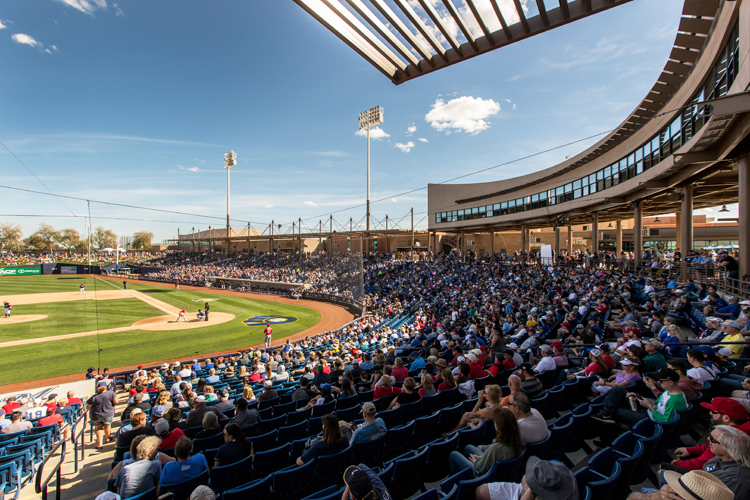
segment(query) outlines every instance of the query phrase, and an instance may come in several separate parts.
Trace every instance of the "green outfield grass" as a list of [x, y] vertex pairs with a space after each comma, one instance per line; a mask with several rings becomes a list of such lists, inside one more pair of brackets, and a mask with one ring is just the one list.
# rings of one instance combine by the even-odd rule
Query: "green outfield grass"
[[39, 275], [37, 276], [6, 276], [0, 277], [0, 302], [5, 297], [11, 295], [18, 295], [42, 293], [65, 292], [78, 292], [80, 284], [84, 283], [88, 294], [96, 289], [111, 290], [117, 288], [123, 288], [114, 283], [86, 276], [78, 275]]
[[[123, 366], [175, 358], [191, 359], [199, 354], [240, 348], [263, 342], [263, 326], [247, 327], [241, 322], [249, 318], [262, 315], [292, 316], [298, 318], [296, 322], [274, 325], [274, 342], [310, 327], [320, 321], [320, 313], [307, 307], [209, 293], [210, 289], [195, 291], [180, 290], [143, 283], [128, 282], [128, 288], [140, 291], [175, 307], [185, 307], [191, 318], [205, 304], [192, 301], [198, 299], [216, 298], [220, 300], [210, 302], [212, 312], [234, 313], [235, 319], [227, 323], [182, 331], [156, 331], [132, 330], [17, 346], [0, 348], [2, 359], [13, 361], [0, 364], [0, 385], [84, 372], [89, 366], [112, 367]], [[72, 282], [75, 291], [83, 277], [55, 276], [0, 277], [0, 301], [3, 295], [67, 291]], [[61, 320], [46, 312], [19, 312], [22, 308], [39, 306], [19, 306], [13, 308], [13, 314], [49, 314], [50, 319], [14, 325], [15, 335], [4, 327], [0, 329], [1, 341], [18, 339], [19, 332], [24, 332], [20, 338], [29, 338], [61, 334]], [[102, 305], [113, 308], [133, 300], [145, 306], [144, 316], [132, 315], [132, 311], [122, 312], [129, 319], [119, 318], [117, 314], [107, 316], [108, 329], [119, 319], [130, 324], [141, 319], [164, 315], [159, 311], [136, 299], [114, 299], [97, 302], [100, 310], [99, 328], [104, 330]], [[97, 289], [120, 289], [121, 283], [96, 280]], [[88, 278], [86, 291], [93, 290], [93, 278]], [[39, 304], [48, 308], [66, 303]], [[93, 308], [94, 301], [85, 301], [89, 310]], [[77, 331], [86, 331], [83, 321]]]
[[52, 336], [87, 331], [92, 331], [129, 326], [140, 320], [152, 317], [163, 316], [164, 312], [136, 298], [95, 301], [87, 300], [19, 305], [13, 306], [12, 311], [13, 315], [44, 314], [48, 316], [46, 319], [9, 325], [3, 325], [0, 317], [0, 342]]

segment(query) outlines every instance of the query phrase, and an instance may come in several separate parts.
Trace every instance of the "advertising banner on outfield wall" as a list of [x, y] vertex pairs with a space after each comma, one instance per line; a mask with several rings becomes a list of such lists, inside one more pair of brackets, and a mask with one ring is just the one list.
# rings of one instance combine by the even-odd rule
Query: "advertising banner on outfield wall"
[[42, 274], [40, 266], [22, 266], [20, 267], [8, 267], [0, 268], [0, 276], [11, 276], [34, 275], [38, 275]]
[[60, 274], [77, 274], [78, 268], [77, 270], [77, 266], [60, 266]]

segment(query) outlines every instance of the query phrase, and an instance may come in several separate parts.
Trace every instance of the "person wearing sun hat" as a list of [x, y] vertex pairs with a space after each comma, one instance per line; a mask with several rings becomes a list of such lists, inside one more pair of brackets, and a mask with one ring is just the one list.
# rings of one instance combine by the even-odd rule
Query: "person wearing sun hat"
[[579, 500], [580, 495], [575, 477], [565, 465], [560, 462], [542, 460], [535, 456], [531, 456], [528, 460], [521, 483], [497, 482], [480, 485], [476, 490], [476, 500], [538, 499], [549, 500]]
[[697, 470], [683, 474], [672, 471], [665, 471], [664, 476], [666, 484], [658, 491], [649, 493], [635, 492], [628, 495], [627, 500], [735, 500], [735, 495], [722, 481], [709, 473], [701, 470]]
[[722, 330], [727, 334], [722, 340], [721, 345], [729, 349], [734, 353], [728, 358], [739, 358], [741, 355], [745, 345], [736, 343], [737, 342], [744, 342], [745, 338], [741, 331], [742, 327], [740, 323], [734, 320], [727, 320], [722, 325]]

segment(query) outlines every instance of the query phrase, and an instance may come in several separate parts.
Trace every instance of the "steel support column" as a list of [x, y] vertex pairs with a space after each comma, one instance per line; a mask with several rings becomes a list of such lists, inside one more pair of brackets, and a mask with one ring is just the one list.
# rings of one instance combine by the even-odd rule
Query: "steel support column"
[[521, 261], [525, 263], [527, 252], [527, 242], [528, 238], [526, 226], [524, 223], [521, 227]]
[[[693, 248], [693, 185], [689, 184], [682, 187], [681, 212], [680, 216], [681, 224], [681, 239], [679, 242], [683, 255], [687, 255], [687, 251]], [[686, 279], [686, 269], [683, 265], [681, 279]]]
[[738, 236], [739, 252], [739, 276], [741, 280], [745, 275], [750, 273], [750, 203], [747, 202], [750, 198], [750, 155], [745, 155], [739, 159], [739, 173], [738, 178], [739, 184], [738, 188], [739, 194], [739, 213], [738, 218], [739, 232]]
[[641, 201], [637, 201], [634, 211], [634, 225], [633, 229], [634, 245], [634, 261], [636, 269], [642, 266], [643, 246], [643, 210]]
[[598, 254], [599, 247], [598, 238], [598, 215], [595, 211], [592, 215], [591, 238], [592, 243], [592, 247], [591, 251], [595, 254]]
[[567, 229], [568, 239], [567, 243], [569, 256], [572, 256], [573, 252], [573, 226], [568, 226]]
[[623, 234], [622, 221], [618, 220], [616, 223], [616, 255], [618, 259], [620, 258], [623, 250]]

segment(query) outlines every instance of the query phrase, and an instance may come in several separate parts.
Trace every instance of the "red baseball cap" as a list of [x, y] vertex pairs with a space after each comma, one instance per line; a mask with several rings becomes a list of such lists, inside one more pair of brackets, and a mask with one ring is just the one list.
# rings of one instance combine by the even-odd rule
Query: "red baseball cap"
[[749, 417], [747, 409], [740, 403], [728, 397], [715, 397], [710, 403], [702, 402], [701, 406], [712, 411], [729, 416], [731, 418], [745, 422]]
[[143, 367], [143, 365], [138, 365], [138, 369], [142, 369]]
[[556, 341], [551, 344], [551, 345], [554, 349], [555, 348], [559, 349], [564, 347], [561, 341]]

